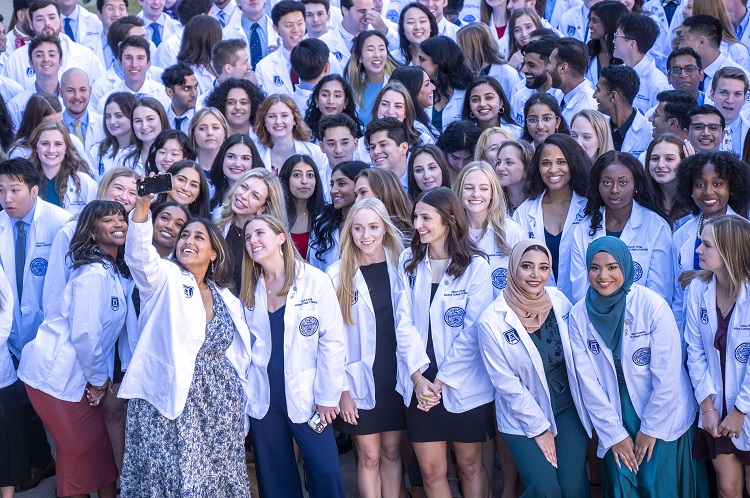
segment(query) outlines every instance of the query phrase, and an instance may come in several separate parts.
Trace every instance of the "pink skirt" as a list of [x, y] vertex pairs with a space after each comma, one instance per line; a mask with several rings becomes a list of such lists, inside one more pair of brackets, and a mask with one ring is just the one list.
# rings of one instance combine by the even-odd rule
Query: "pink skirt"
[[104, 421], [102, 405], [93, 407], [88, 404], [84, 395], [78, 403], [63, 401], [26, 385], [27, 392], [34, 408], [51, 434], [56, 447], [57, 496], [67, 496], [91, 493], [117, 480], [118, 474], [110, 441]]

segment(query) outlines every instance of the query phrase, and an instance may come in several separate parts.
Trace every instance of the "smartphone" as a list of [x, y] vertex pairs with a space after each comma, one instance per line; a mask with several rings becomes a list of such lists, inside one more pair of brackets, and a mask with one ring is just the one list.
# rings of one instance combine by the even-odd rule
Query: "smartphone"
[[313, 414], [308, 421], [308, 426], [318, 434], [322, 433], [327, 425], [326, 423], [321, 421], [320, 413], [316, 410]]
[[138, 196], [146, 196], [150, 194], [157, 194], [171, 191], [173, 187], [172, 184], [172, 176], [169, 172], [165, 174], [162, 174], [151, 177], [146, 177], [145, 179], [137, 181], [137, 192]]

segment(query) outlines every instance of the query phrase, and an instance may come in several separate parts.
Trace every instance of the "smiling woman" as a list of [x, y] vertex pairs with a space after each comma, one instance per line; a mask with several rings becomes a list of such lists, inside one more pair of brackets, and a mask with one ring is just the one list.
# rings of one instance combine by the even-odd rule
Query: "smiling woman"
[[161, 194], [160, 193], [155, 202], [157, 205], [163, 202], [173, 201], [187, 208], [193, 216], [203, 218], [208, 218], [210, 214], [209, 209], [209, 187], [202, 169], [196, 162], [188, 160], [177, 162], [171, 167], [169, 172], [172, 176], [172, 190]]

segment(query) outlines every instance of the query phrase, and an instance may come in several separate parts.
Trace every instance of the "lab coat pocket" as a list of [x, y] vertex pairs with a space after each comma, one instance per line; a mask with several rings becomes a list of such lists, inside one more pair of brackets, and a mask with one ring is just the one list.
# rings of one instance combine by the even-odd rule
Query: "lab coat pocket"
[[174, 367], [163, 362], [157, 357], [150, 353], [146, 353], [143, 370], [144, 380], [143, 389], [149, 399], [152, 399], [161, 405], [167, 403], [171, 395], [174, 377]]
[[[315, 368], [311, 368], [297, 373], [294, 380], [295, 394], [293, 401], [300, 404], [298, 406], [305, 410], [311, 410], [314, 402], [314, 385], [317, 369]], [[305, 404], [309, 402], [309, 406]]]
[[346, 372], [349, 384], [349, 393], [353, 400], [357, 403], [358, 407], [365, 409], [371, 409], [374, 401], [374, 394], [370, 388], [374, 388], [374, 380], [371, 368], [363, 361], [358, 361], [346, 365]]

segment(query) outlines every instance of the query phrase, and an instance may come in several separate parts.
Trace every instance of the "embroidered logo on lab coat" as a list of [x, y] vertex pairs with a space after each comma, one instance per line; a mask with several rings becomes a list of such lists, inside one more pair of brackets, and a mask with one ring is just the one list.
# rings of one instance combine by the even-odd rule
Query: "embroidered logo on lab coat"
[[283, 86], [283, 83], [280, 77], [281, 76], [275, 75], [273, 79], [274, 83], [274, 85], [279, 86]]
[[38, 276], [42, 276], [46, 275], [47, 270], [48, 266], [48, 261], [42, 258], [36, 258], [31, 261], [30, 265], [30, 269], [33, 275]]
[[632, 358], [633, 363], [638, 366], [644, 366], [650, 363], [651, 351], [651, 347], [644, 347], [640, 348], [633, 353]]
[[574, 36], [576, 31], [576, 29], [574, 26], [570, 25], [569, 24], [567, 31], [568, 36]]
[[643, 269], [641, 265], [637, 262], [633, 261], [634, 273], [634, 281], [636, 281], [640, 280], [643, 275]]
[[599, 354], [601, 350], [597, 340], [588, 340], [588, 349], [594, 354]]
[[515, 329], [511, 329], [503, 333], [503, 336], [507, 343], [511, 344], [509, 345], [514, 345], [520, 342], [520, 338], [516, 330]]
[[111, 297], [111, 309], [114, 311], [118, 311], [120, 306], [119, 303], [119, 298], [117, 297]]
[[450, 327], [458, 327], [462, 326], [464, 322], [465, 312], [464, 308], [456, 307], [451, 307], [445, 312], [444, 316], [444, 320], [446, 324]]
[[415, 275], [411, 275], [409, 276], [408, 277], [408, 283], [410, 287], [410, 288], [414, 289], [416, 281], [416, 277]]
[[747, 363], [750, 356], [750, 343], [746, 342], [739, 345], [735, 350], [735, 357], [738, 362], [743, 363]]
[[192, 298], [194, 290], [195, 289], [191, 286], [188, 286], [183, 284], [183, 288], [184, 296], [187, 298]]
[[464, 16], [463, 21], [467, 23], [471, 23], [476, 21], [476, 20], [475, 16], [474, 16], [470, 14]]
[[507, 270], [503, 268], [498, 268], [492, 272], [492, 283], [495, 288], [502, 290], [507, 286]]
[[299, 330], [302, 335], [306, 337], [311, 336], [317, 332], [319, 328], [319, 321], [314, 317], [310, 316], [301, 320], [299, 326]]
[[399, 15], [397, 11], [394, 9], [389, 9], [386, 15], [386, 18], [392, 22], [396, 24], [397, 24], [399, 19]]
[[707, 311], [705, 308], [701, 308], [701, 317], [700, 319], [702, 324], [708, 324], [708, 316]]
[[336, 57], [337, 61], [341, 61], [343, 59], [343, 55], [340, 52], [336, 51], [337, 52], [333, 52], [334, 56]]

